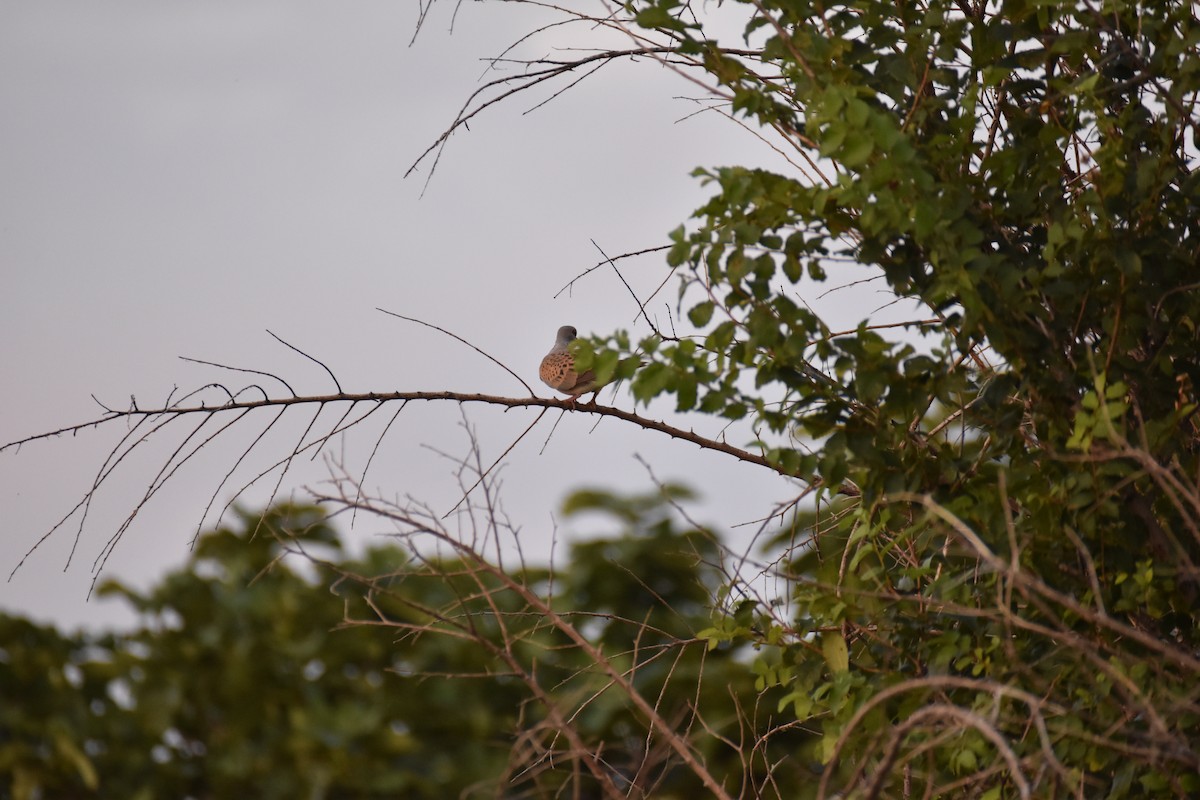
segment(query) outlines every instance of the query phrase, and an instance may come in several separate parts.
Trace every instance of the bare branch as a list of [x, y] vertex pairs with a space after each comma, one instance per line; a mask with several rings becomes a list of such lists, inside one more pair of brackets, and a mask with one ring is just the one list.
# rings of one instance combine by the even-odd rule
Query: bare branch
[[330, 368], [318, 359], [312, 356], [287, 342], [272, 332], [267, 330], [268, 334], [287, 347], [322, 367], [329, 375], [333, 381], [339, 393], [344, 392], [336, 377]]
[[274, 374], [269, 372], [252, 369], [229, 366], [214, 362], [183, 356], [179, 356], [180, 359], [187, 362], [210, 366], [232, 371], [260, 375], [272, 378], [282, 384], [291, 393], [293, 397], [298, 396], [290, 384], [282, 378]]
[[510, 408], [532, 407], [553, 408], [603, 416], [610, 416], [703, 448], [724, 453], [743, 461], [761, 466], [785, 476], [801, 479], [815, 487], [822, 487], [853, 498], [860, 494], [858, 487], [848, 480], [837, 487], [828, 487], [819, 476], [792, 473], [761, 455], [666, 423], [618, 408], [591, 403], [580, 405], [569, 399], [542, 398], [538, 397], [520, 398], [446, 391], [430, 392], [387, 392], [351, 393], [244, 401], [213, 407], [201, 406], [129, 410], [59, 430], [31, 436], [0, 447], [0, 452], [27, 443], [55, 437], [64, 432], [96, 427], [116, 420], [137, 417], [180, 417], [193, 414], [209, 414], [235, 410], [248, 410], [274, 407], [278, 408], [316, 404], [406, 401], [449, 401], [463, 403], [479, 403]]
[[418, 319], [409, 317], [377, 307], [377, 310], [388, 315], [434, 329], [470, 347], [499, 366], [515, 378], [531, 395], [535, 394], [534, 390], [514, 371], [497, 359], [470, 342], [457, 335], [438, 326]]

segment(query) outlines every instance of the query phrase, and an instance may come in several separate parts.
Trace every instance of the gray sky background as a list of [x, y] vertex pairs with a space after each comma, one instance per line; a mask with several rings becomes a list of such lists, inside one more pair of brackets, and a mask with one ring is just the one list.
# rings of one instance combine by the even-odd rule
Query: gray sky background
[[[709, 194], [689, 173], [697, 165], [747, 164], [788, 171], [787, 163], [745, 130], [712, 112], [694, 116], [696, 87], [650, 61], [611, 65], [533, 113], [525, 113], [553, 90], [537, 90], [494, 107], [453, 138], [423, 196], [425, 174], [403, 179], [407, 167], [443, 131], [486, 72], [484, 60], [551, 18], [508, 3], [463, 4], [450, 31], [452, 4], [438, 4], [412, 46], [417, 4], [406, 2], [0, 2], [0, 374], [4, 375], [0, 443], [99, 416], [92, 394], [112, 406], [161, 403], [174, 386], [186, 391], [215, 379], [241, 386], [239, 377], [177, 359], [181, 355], [278, 373], [303, 394], [334, 390], [323, 371], [273, 341], [266, 328], [328, 363], [347, 391], [452, 390], [520, 395], [526, 391], [506, 373], [456, 341], [374, 311], [376, 305], [451, 329], [509, 365], [545, 396], [535, 370], [560, 324], [575, 324], [583, 334], [625, 327], [645, 335], [630, 296], [609, 269], [597, 271], [555, 300], [565, 283], [598, 261], [591, 238], [612, 255], [660, 244]], [[592, 520], [555, 521], [563, 497], [575, 487], [646, 490], [645, 458], [660, 480], [685, 480], [702, 494], [693, 515], [721, 529], [759, 517], [798, 488], [766, 471], [607, 420], [568, 414], [543, 450], [555, 411], [506, 458], [501, 495], [529, 557], [543, 559], [574, 535], [602, 532]], [[9, 583], [2, 581], [28, 548], [77, 502], [125, 427], [114, 425], [0, 454], [0, 493], [5, 529], [0, 542], [0, 607], [67, 624], [128, 622], [113, 604], [87, 598], [93, 561], [180, 438], [172, 436], [128, 464], [96, 502], [70, 563], [74, 524], [51, 536]], [[118, 546], [103, 574], [141, 585], [182, 561], [209, 497], [233, 461], [269, 418], [264, 413], [188, 466], [144, 509]], [[468, 446], [456, 405], [409, 406], [396, 422], [368, 475], [367, 487], [449, 508], [458, 498], [452, 464], [423, 445], [460, 455]], [[475, 406], [465, 411], [490, 462], [536, 414]], [[812, 301], [831, 323], [852, 325], [886, 300], [874, 284]], [[391, 410], [329, 449], [357, 472]], [[644, 298], [664, 277], [662, 257], [649, 256], [623, 267], [633, 288]], [[560, 29], [533, 36], [516, 51], [527, 58], [547, 55], [585, 35]], [[297, 412], [256, 452], [278, 458], [293, 446], [309, 416]], [[323, 480], [327, 467], [305, 461], [284, 479], [283, 495]], [[350, 539], [365, 542], [384, 529], [361, 519]], [[720, 424], [697, 416], [674, 420], [714, 435]], [[247, 493], [245, 505], [266, 502], [274, 477]], [[218, 498], [218, 507], [254, 472], [244, 468]], [[652, 306], [664, 323], [673, 287]], [[858, 271], [832, 277], [831, 285], [865, 277]], [[326, 410], [317, 427], [335, 422], [341, 408]], [[670, 405], [654, 405], [651, 414], [674, 418]], [[633, 399], [623, 390], [615, 402], [629, 409]]]

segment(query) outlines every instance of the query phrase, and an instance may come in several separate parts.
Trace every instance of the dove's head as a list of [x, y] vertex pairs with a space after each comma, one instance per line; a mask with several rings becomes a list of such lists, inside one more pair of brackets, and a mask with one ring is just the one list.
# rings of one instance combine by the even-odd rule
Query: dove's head
[[562, 347], [577, 338], [577, 331], [575, 327], [569, 325], [560, 327], [557, 332], [556, 345]]

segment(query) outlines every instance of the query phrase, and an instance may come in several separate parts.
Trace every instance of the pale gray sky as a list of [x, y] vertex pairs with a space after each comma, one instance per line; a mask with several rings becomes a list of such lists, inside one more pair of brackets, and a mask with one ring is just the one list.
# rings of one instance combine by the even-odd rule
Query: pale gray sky
[[[325, 373], [271, 340], [265, 328], [329, 363], [347, 391], [453, 390], [524, 394], [513, 378], [455, 341], [375, 312], [376, 305], [451, 329], [511, 366], [544, 395], [535, 367], [561, 324], [575, 324], [583, 334], [635, 326], [635, 305], [610, 270], [599, 271], [556, 300], [558, 289], [598, 260], [591, 238], [612, 255], [659, 244], [708, 194], [688, 173], [696, 166], [741, 163], [787, 170], [787, 163], [744, 130], [713, 113], [694, 116], [696, 87], [651, 62], [611, 65], [533, 113], [523, 114], [552, 92], [542, 89], [489, 110], [452, 139], [423, 197], [425, 173], [403, 180], [405, 169], [446, 127], [485, 74], [485, 61], [548, 18], [511, 4], [464, 3], [450, 31], [451, 3], [437, 6], [412, 46], [417, 4], [401, 2], [28, 2], [0, 0], [0, 374], [4, 376], [0, 443], [97, 417], [91, 396], [124, 407], [132, 394], [143, 407], [215, 379], [240, 386], [239, 378], [178, 360], [180, 355], [280, 373], [302, 394], [333, 391]], [[129, 464], [98, 499], [65, 573], [76, 527], [60, 530], [7, 584], [2, 580], [30, 546], [79, 500], [124, 427], [113, 426], [0, 454], [0, 493], [5, 529], [0, 545], [0, 607], [69, 624], [121, 621], [114, 608], [87, 597], [93, 561], [180, 438], [170, 438]], [[656, 435], [580, 414], [565, 418], [542, 454], [552, 415], [506, 459], [502, 496], [531, 558], [547, 558], [557, 509], [568, 490], [585, 485], [644, 490], [649, 481], [635, 454], [647, 459], [660, 479], [688, 481], [703, 494], [696, 516], [723, 527], [753, 519], [797, 490], [776, 476]], [[236, 456], [268, 419], [265, 413], [188, 467], [138, 516], [104, 573], [141, 584], [182, 561], [209, 497]], [[450, 465], [422, 445], [460, 454], [466, 447], [457, 407], [426, 405], [402, 413], [369, 474], [367, 485], [448, 508], [458, 497]], [[468, 408], [487, 458], [497, 457], [536, 412]], [[867, 287], [822, 306], [852, 324], [884, 300]], [[373, 426], [337, 444], [349, 468], [359, 470], [389, 413], [379, 413]], [[663, 279], [663, 260], [653, 256], [628, 264], [625, 275], [643, 298]], [[285, 454], [308, 420], [301, 412], [260, 448], [265, 457]], [[534, 58], [578, 39], [563, 30], [536, 35], [516, 52]], [[326, 468], [306, 462], [283, 481], [284, 494], [321, 480]], [[248, 505], [264, 502], [274, 479], [247, 494]], [[720, 425], [697, 417], [683, 422], [714, 434]], [[673, 288], [656, 305], [662, 318]], [[359, 540], [376, 530], [360, 522]]]

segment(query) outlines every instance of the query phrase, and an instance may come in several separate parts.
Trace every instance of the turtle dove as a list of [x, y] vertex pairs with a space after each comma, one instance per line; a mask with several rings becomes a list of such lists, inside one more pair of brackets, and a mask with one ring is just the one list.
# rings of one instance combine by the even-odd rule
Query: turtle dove
[[570, 342], [577, 338], [577, 330], [571, 326], [563, 326], [558, 329], [555, 344], [541, 361], [539, 375], [542, 381], [555, 390], [575, 398], [590, 392], [598, 392], [600, 387], [596, 385], [594, 373], [589, 370], [579, 375], [574, 369], [574, 357], [568, 349]]

